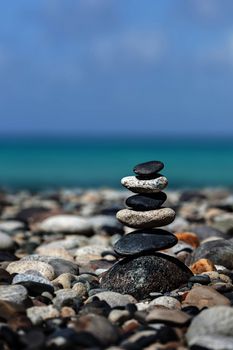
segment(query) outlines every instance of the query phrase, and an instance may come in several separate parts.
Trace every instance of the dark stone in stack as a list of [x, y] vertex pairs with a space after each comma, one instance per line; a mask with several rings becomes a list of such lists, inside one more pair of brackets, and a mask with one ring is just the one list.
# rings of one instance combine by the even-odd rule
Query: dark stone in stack
[[[148, 297], [151, 292], [167, 292], [179, 287], [183, 284], [187, 283], [192, 274], [188, 267], [175, 258], [161, 253], [156, 253], [156, 251], [169, 248], [173, 246], [177, 243], [177, 238], [171, 233], [162, 229], [152, 228], [147, 228], [147, 223], [145, 222], [143, 227], [124, 236], [117, 241], [114, 246], [116, 253], [124, 257], [109, 270], [105, 274], [102, 278], [101, 283], [102, 287], [114, 291], [131, 294], [136, 298], [141, 299]], [[138, 223], [132, 224], [132, 218], [138, 218], [134, 211], [138, 212], [138, 217], [142, 214], [144, 221], [145, 217], [141, 212], [147, 212], [149, 218], [160, 215], [162, 209], [168, 212], [169, 218], [163, 215], [155, 226], [161, 226], [162, 221], [164, 226], [168, 220], [173, 221], [172, 213], [170, 208], [161, 208], [167, 197], [165, 193], [161, 191], [161, 183], [156, 188], [158, 182], [154, 181], [159, 177], [165, 178], [163, 189], [166, 185], [167, 179], [158, 173], [165, 165], [159, 161], [151, 161], [134, 166], [135, 177], [123, 178], [128, 180], [126, 187], [130, 190], [131, 182], [135, 193], [134, 180], [137, 184], [139, 194], [128, 197], [125, 204], [132, 209], [122, 209], [119, 216], [124, 224], [131, 227], [137, 227]], [[145, 186], [147, 187], [144, 194], [143, 190]], [[148, 191], [152, 184], [153, 189]]]

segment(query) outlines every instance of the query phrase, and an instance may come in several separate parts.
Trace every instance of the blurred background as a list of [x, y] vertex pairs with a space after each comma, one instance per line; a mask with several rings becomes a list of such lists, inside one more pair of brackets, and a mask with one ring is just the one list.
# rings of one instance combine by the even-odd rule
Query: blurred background
[[135, 164], [149, 160], [162, 160], [165, 164], [164, 174], [170, 179], [170, 188], [216, 186], [233, 187], [233, 0], [227, 0], [61, 0], [14, 0], [0, 3], [0, 187], [35, 189], [49, 187], [69, 186], [82, 187], [120, 186], [120, 177], [131, 174], [131, 169]]

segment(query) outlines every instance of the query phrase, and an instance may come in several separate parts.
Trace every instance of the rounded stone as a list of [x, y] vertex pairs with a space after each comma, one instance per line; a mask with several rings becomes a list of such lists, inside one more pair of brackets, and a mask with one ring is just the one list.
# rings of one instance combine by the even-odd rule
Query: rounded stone
[[164, 168], [164, 164], [160, 161], [149, 161], [147, 162], [141, 163], [135, 166], [133, 170], [136, 174], [142, 177], [152, 176], [155, 175]]
[[94, 301], [92, 300], [98, 298], [99, 300], [107, 302], [108, 304], [111, 308], [118, 307], [123, 307], [127, 305], [127, 304], [136, 303], [137, 301], [133, 296], [129, 295], [123, 295], [119, 293], [111, 291], [103, 291], [88, 298], [86, 302], [87, 303]]
[[160, 229], [150, 229], [146, 230], [141, 230], [135, 231], [124, 236], [116, 242], [114, 246], [114, 250], [119, 254], [124, 256], [130, 255], [134, 255], [142, 253], [147, 252], [165, 249], [169, 248], [176, 244], [178, 240], [174, 235], [164, 230]]
[[154, 179], [143, 180], [138, 178], [134, 176], [128, 176], [121, 179], [121, 184], [128, 189], [133, 192], [138, 193], [154, 193], [158, 192], [162, 190], [167, 186], [168, 182], [167, 178], [163, 176], [158, 177]]
[[183, 304], [196, 306], [200, 309], [204, 308], [205, 307], [212, 307], [218, 305], [229, 305], [231, 304], [229, 299], [222, 295], [214, 289], [212, 287], [206, 286], [198, 286], [193, 288], [192, 288], [188, 294], [187, 295], [183, 303]]
[[191, 317], [187, 314], [186, 313], [179, 310], [171, 309], [159, 308], [155, 308], [150, 311], [146, 317], [146, 321], [154, 323], [161, 323], [168, 324], [174, 326], [180, 327], [187, 325], [189, 322]]
[[46, 263], [52, 266], [54, 270], [54, 274], [55, 274], [54, 278], [64, 273], [70, 273], [75, 275], [79, 274], [79, 268], [77, 264], [71, 261], [66, 260], [57, 258], [55, 257], [41, 255], [35, 254], [31, 254], [33, 255], [29, 255], [22, 258], [21, 261], [37, 261]]
[[167, 197], [167, 195], [163, 192], [156, 192], [158, 193], [150, 194], [144, 194], [134, 195], [127, 198], [125, 204], [129, 207], [134, 209], [135, 210], [143, 211], [148, 210], [153, 210], [159, 208], [166, 201]]
[[40, 272], [41, 275], [50, 280], [52, 280], [54, 277], [54, 270], [52, 266], [46, 263], [38, 261], [27, 261], [19, 260], [21, 261], [13, 262], [8, 265], [6, 270], [11, 274], [16, 273], [24, 273], [29, 270], [34, 270]]
[[156, 306], [163, 306], [169, 309], [173, 309], [180, 310], [181, 308], [181, 303], [176, 298], [168, 296], [162, 296], [153, 300], [149, 303], [149, 307]]
[[231, 270], [233, 269], [233, 241], [231, 240], [222, 240], [224, 239], [220, 240], [210, 241], [202, 244], [194, 251], [192, 255], [192, 259], [191, 263], [193, 263], [201, 259], [209, 259], [213, 263], [217, 265], [221, 265]]
[[29, 292], [33, 295], [38, 295], [46, 291], [53, 293], [54, 289], [53, 285], [52, 284], [49, 280], [38, 273], [33, 273], [31, 270], [27, 273], [18, 274], [12, 279], [12, 284], [19, 284], [25, 286]]
[[177, 288], [186, 283], [187, 283], [192, 274], [188, 267], [175, 258], [161, 253], [154, 253], [154, 254], [129, 258], [124, 258], [118, 262], [103, 275], [100, 283], [102, 288], [124, 294], [129, 294], [135, 297], [137, 300], [146, 298], [153, 292], [167, 292]]
[[[191, 346], [195, 344], [199, 344], [199, 338], [203, 336], [216, 336], [229, 337], [229, 340], [233, 340], [232, 333], [233, 335], [233, 308], [228, 306], [214, 306], [210, 308], [205, 310], [204, 310], [194, 318], [186, 334], [186, 338], [187, 338], [189, 346]], [[229, 349], [224, 347], [219, 347], [216, 349]]]
[[38, 325], [42, 323], [43, 321], [51, 318], [55, 318], [59, 317], [59, 311], [51, 305], [47, 305], [49, 306], [34, 306], [27, 309], [27, 315], [34, 325]]
[[[94, 337], [95, 341], [95, 346], [81, 347], [79, 348], [90, 348], [95, 349], [105, 348], [110, 345], [116, 343], [119, 337], [118, 330], [108, 319], [100, 315], [89, 314], [87, 315], [82, 315], [71, 323], [72, 326], [79, 335], [83, 333], [83, 337]], [[101, 346], [97, 346], [97, 344], [100, 345]]]
[[92, 234], [92, 228], [88, 220], [82, 217], [66, 214], [68, 215], [57, 215], [50, 217], [46, 219], [40, 223], [39, 228], [41, 231], [48, 232], [59, 232], [66, 233], [87, 234]]
[[7, 234], [3, 232], [0, 232], [0, 250], [11, 250], [14, 246], [14, 242], [11, 237]]
[[0, 288], [0, 300], [3, 300], [11, 302], [18, 304], [22, 304], [27, 298], [28, 294], [27, 290], [24, 286], [18, 285], [1, 285]]
[[169, 224], [173, 222], [175, 218], [175, 212], [173, 209], [169, 208], [163, 208], [154, 210], [146, 211], [136, 211], [129, 209], [123, 209], [117, 212], [116, 216], [118, 220], [124, 224], [125, 225], [134, 228], [150, 228], [164, 226]]

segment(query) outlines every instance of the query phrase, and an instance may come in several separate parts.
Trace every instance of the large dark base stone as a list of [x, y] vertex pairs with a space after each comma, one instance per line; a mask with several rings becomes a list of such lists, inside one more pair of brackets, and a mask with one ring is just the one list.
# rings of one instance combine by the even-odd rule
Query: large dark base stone
[[138, 300], [147, 298], [151, 292], [168, 292], [175, 289], [188, 282], [189, 278], [193, 275], [188, 267], [175, 258], [161, 253], [155, 253], [148, 255], [143, 255], [136, 257], [125, 258], [116, 263], [112, 268], [110, 268], [102, 278], [101, 283], [101, 287], [112, 291], [124, 294], [129, 294], [133, 296]]

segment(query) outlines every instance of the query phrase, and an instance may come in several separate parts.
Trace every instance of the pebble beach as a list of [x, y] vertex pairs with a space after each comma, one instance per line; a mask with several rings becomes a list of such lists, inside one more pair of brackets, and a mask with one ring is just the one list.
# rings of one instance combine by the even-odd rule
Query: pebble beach
[[[30, 192], [28, 191], [0, 192], [0, 344], [2, 349], [145, 349], [149, 350], [156, 349], [232, 349], [233, 339], [232, 321], [233, 317], [233, 192], [227, 189], [212, 189], [167, 191], [166, 207], [172, 208], [176, 213], [176, 219], [164, 228], [176, 236], [178, 244], [157, 253], [178, 260], [187, 266], [191, 272], [178, 287], [173, 288], [175, 281], [183, 274], [178, 265], [169, 265], [169, 278], [155, 284], [156, 280], [165, 273], [166, 268], [160, 260], [152, 261], [153, 253], [139, 255], [143, 262], [140, 266], [141, 270], [131, 282], [131, 294], [126, 293], [122, 285], [127, 284], [127, 274], [122, 273], [122, 278], [118, 280], [109, 274], [111, 288], [102, 282], [110, 270], [122, 257], [114, 251], [113, 247], [120, 238], [134, 230], [116, 220], [116, 213], [125, 206], [125, 201], [129, 196], [129, 190], [105, 189], [96, 190], [66, 189], [51, 191]], [[148, 281], [137, 294], [138, 286], [145, 275]], [[131, 264], [130, 269], [138, 269], [136, 258]], [[151, 282], [155, 286], [151, 290]]]

